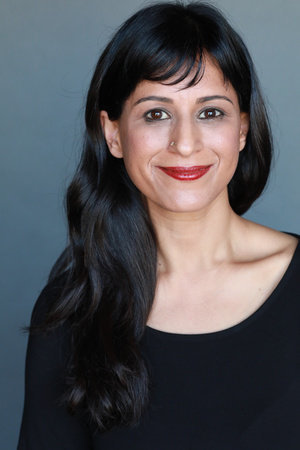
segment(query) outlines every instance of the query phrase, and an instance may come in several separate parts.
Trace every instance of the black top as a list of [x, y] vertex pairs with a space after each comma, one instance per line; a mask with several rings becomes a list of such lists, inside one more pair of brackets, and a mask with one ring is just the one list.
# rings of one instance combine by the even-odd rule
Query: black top
[[[238, 324], [225, 330], [203, 334], [178, 334], [160, 331], [147, 327], [141, 343], [143, 353], [149, 365], [152, 387], [150, 405], [139, 426], [135, 428], [122, 428], [106, 433], [93, 435], [82, 421], [69, 415], [57, 401], [63, 390], [62, 375], [68, 346], [67, 331], [62, 327], [48, 336], [30, 336], [27, 353], [25, 403], [18, 450], [83, 450], [87, 449], [104, 450], [250, 450], [300, 450], [300, 247], [299, 243], [293, 258], [283, 278], [272, 294], [256, 312]], [[55, 294], [49, 288], [43, 291], [36, 305], [36, 309]]]

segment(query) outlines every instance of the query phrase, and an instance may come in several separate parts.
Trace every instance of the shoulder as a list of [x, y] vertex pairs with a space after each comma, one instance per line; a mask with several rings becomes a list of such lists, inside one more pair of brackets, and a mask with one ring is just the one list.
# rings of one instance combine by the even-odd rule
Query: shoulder
[[63, 276], [49, 282], [43, 289], [37, 299], [33, 308], [29, 330], [29, 337], [27, 349], [26, 366], [26, 372], [31, 374], [29, 378], [37, 383], [36, 376], [43, 375], [44, 379], [56, 376], [60, 375], [61, 368], [65, 368], [70, 350], [71, 338], [71, 328], [67, 322], [61, 323], [54, 326], [47, 326], [47, 320], [48, 314], [60, 298], [65, 284], [65, 277]]
[[46, 319], [49, 312], [62, 296], [67, 280], [67, 275], [66, 273], [54, 279], [49, 281], [44, 287], [40, 293], [34, 305], [31, 317], [31, 327], [38, 327], [44, 323]]
[[283, 278], [299, 285], [300, 255], [300, 248], [298, 234], [284, 233], [243, 219], [240, 230], [239, 235], [236, 254], [237, 262], [244, 263], [243, 266], [247, 268], [251, 281], [255, 279], [259, 289], [266, 293], [265, 297], [270, 294]]
[[32, 326], [29, 337], [26, 356], [25, 399], [21, 429], [18, 448], [43, 449], [65, 448], [80, 449], [86, 449], [91, 448], [89, 429], [84, 419], [79, 415], [71, 416], [65, 406], [64, 395], [68, 388], [70, 360], [72, 353], [72, 331], [69, 323], [65, 322], [46, 332], [33, 328], [42, 324], [49, 310], [62, 294], [66, 281], [66, 276], [64, 275], [48, 283], [41, 292], [34, 306], [31, 322]]
[[297, 233], [292, 233], [282, 232], [244, 219], [239, 239], [239, 246], [241, 250], [245, 255], [246, 259], [253, 260], [252, 261], [273, 259], [275, 260], [290, 261], [293, 257], [298, 246], [300, 237]]

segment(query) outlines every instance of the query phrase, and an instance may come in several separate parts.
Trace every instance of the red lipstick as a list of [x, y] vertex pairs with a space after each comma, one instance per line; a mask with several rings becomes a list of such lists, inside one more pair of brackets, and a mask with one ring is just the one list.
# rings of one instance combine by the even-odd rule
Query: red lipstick
[[178, 180], [187, 180], [189, 181], [198, 179], [205, 175], [209, 170], [211, 166], [212, 165], [206, 165], [204, 166], [196, 166], [182, 167], [178, 166], [172, 167], [166, 167], [158, 166], [161, 170], [169, 176]]

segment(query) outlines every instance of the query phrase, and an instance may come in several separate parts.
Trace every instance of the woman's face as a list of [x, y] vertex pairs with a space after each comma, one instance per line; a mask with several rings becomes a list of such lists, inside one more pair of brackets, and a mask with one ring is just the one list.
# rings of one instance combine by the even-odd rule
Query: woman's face
[[105, 111], [101, 111], [101, 120], [108, 146], [113, 156], [124, 159], [124, 163], [131, 180], [146, 198], [150, 209], [154, 207], [174, 212], [192, 212], [201, 210], [218, 201], [227, 201], [227, 186], [235, 171], [240, 151], [244, 148], [248, 127], [248, 114], [240, 112], [237, 95], [231, 84], [225, 83], [223, 74], [210, 58], [206, 58], [205, 72], [200, 82], [194, 86], [184, 89], [189, 79], [175, 85], [165, 85], [159, 82], [141, 81], [125, 103], [121, 116], [117, 121], [110, 121]]

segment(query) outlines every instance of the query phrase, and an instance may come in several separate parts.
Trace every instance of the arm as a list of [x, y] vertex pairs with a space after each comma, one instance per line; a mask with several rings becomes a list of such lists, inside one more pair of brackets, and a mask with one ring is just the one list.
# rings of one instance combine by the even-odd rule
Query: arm
[[[27, 349], [25, 379], [25, 401], [21, 429], [19, 439], [18, 450], [85, 450], [92, 449], [90, 434], [87, 426], [80, 417], [71, 416], [60, 402], [64, 389], [64, 379], [65, 367], [68, 353], [70, 333], [66, 324], [46, 334], [30, 334]], [[35, 306], [32, 317], [32, 323], [43, 316], [46, 306], [57, 293], [57, 289], [48, 286], [44, 289]]]

